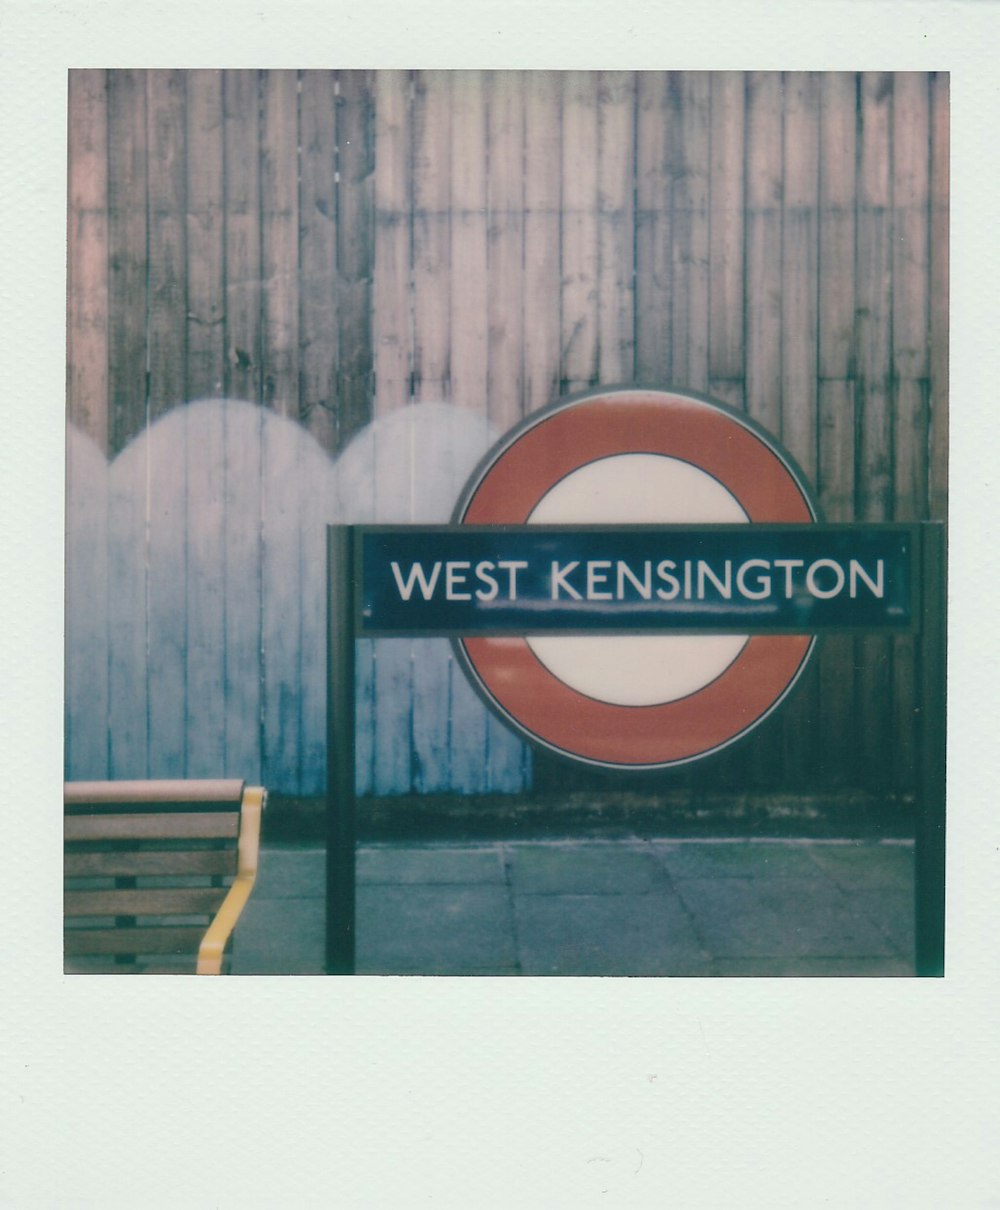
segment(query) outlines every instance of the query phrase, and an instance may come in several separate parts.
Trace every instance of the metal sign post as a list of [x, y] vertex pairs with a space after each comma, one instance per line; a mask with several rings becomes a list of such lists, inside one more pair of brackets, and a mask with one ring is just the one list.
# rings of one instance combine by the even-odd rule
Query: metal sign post
[[946, 852], [945, 848], [946, 790], [946, 590], [944, 526], [940, 523], [921, 524], [921, 613], [917, 649], [917, 675], [919, 712], [917, 790], [915, 830], [915, 953], [917, 975], [943, 977], [945, 957], [945, 886]]
[[355, 532], [354, 527], [334, 526], [328, 528], [328, 690], [327, 723], [327, 801], [326, 970], [328, 974], [353, 974], [355, 969], [356, 940], [355, 933], [356, 903], [356, 807], [354, 742], [355, 722], [355, 636], [353, 583]]
[[[656, 768], [709, 755], [753, 728], [780, 703], [798, 676], [818, 632], [916, 633], [922, 710], [916, 846], [916, 949], [918, 974], [943, 973], [944, 849], [944, 560], [941, 526], [786, 524], [580, 526], [576, 525], [335, 527], [329, 529], [327, 973], [352, 973], [355, 967], [355, 887], [354, 644], [357, 637], [438, 635], [469, 643], [508, 635], [742, 635], [742, 655], [701, 694], [656, 710], [612, 709], [607, 718], [624, 720], [609, 752], [595, 749], [582, 694], [546, 698], [545, 688], [522, 684], [532, 665], [496, 679], [508, 687], [497, 691], [485, 675], [477, 686], [489, 705], [522, 735], [584, 763]], [[474, 680], [488, 660], [465, 665]], [[701, 696], [697, 717], [683, 713]]]

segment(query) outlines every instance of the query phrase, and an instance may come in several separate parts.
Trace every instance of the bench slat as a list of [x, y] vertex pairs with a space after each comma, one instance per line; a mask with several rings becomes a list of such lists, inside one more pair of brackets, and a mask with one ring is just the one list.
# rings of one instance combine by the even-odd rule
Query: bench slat
[[90, 954], [137, 954], [196, 953], [205, 931], [204, 926], [163, 926], [159, 927], [122, 927], [102, 929], [67, 929], [64, 933], [64, 951], [67, 956]]
[[64, 914], [69, 917], [88, 916], [138, 916], [215, 914], [227, 892], [227, 888], [163, 888], [80, 890], [69, 891], [64, 894]]
[[136, 850], [68, 852], [64, 858], [64, 876], [69, 877], [147, 876], [190, 875], [232, 875], [236, 869], [236, 848], [230, 847], [223, 849], [134, 851]]
[[65, 841], [168, 838], [177, 839], [199, 839], [234, 838], [238, 835], [240, 820], [239, 812], [227, 812], [164, 814], [130, 814], [65, 816]]
[[197, 779], [192, 780], [117, 781], [113, 782], [96, 781], [64, 783], [64, 801], [67, 806], [140, 802], [156, 803], [227, 802], [240, 804], [245, 782], [238, 779]]

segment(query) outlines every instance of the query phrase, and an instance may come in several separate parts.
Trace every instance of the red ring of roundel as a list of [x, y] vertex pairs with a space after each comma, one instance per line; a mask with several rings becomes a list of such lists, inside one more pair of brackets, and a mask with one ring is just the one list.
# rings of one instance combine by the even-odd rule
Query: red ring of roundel
[[[728, 412], [696, 398], [662, 391], [624, 390], [596, 394], [545, 414], [513, 440], [490, 465], [471, 494], [458, 520], [467, 525], [524, 524], [539, 501], [554, 484], [586, 463], [620, 454], [651, 453], [684, 460], [714, 476], [735, 496], [752, 523], [811, 522], [816, 518], [808, 498], [784, 461], [763, 438]], [[691, 760], [727, 745], [761, 721], [789, 689], [803, 667], [814, 641], [810, 635], [753, 635], [734, 662], [713, 682], [683, 699], [652, 706], [622, 706], [598, 701], [573, 690], [546, 669], [523, 638], [469, 638], [461, 640], [467, 661], [488, 696], [517, 727], [545, 745], [581, 760], [610, 766], [659, 767]]]

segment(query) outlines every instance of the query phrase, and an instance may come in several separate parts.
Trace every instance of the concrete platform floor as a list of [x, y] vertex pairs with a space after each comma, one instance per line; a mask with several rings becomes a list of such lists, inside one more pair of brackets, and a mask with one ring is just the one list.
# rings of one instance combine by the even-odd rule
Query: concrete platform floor
[[[470, 844], [383, 844], [359, 847], [357, 858], [357, 968], [359, 974], [589, 976], [907, 976], [913, 974], [913, 845], [902, 841], [737, 840], [634, 839], [607, 840], [502, 841]], [[320, 974], [324, 967], [325, 857], [322, 848], [264, 848], [258, 882], [234, 937], [233, 974]]]

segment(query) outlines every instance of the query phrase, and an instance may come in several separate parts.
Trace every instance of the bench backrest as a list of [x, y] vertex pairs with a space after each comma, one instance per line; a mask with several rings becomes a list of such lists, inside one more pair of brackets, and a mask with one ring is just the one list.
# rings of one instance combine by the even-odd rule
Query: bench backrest
[[197, 951], [237, 872], [244, 783], [238, 779], [216, 780], [69, 783], [65, 786], [64, 935], [66, 970], [71, 972], [156, 973], [194, 972]]

